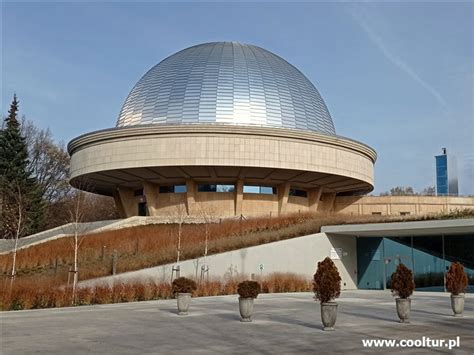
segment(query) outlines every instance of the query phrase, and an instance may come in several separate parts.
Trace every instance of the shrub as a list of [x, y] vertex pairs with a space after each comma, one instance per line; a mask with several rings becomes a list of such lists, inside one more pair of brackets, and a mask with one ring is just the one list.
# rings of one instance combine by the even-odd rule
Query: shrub
[[322, 303], [326, 303], [340, 296], [341, 282], [341, 278], [337, 268], [332, 260], [327, 256], [322, 262], [318, 262], [317, 269], [316, 273], [314, 274], [313, 285], [313, 290], [317, 299]]
[[414, 283], [412, 271], [408, 268], [401, 262], [397, 267], [396, 271], [391, 275], [391, 290], [392, 294], [404, 299], [409, 298], [412, 294], [415, 288], [415, 283]]
[[261, 288], [260, 284], [256, 281], [243, 281], [238, 284], [237, 291], [241, 298], [257, 298], [258, 294], [261, 292]]
[[462, 264], [457, 262], [451, 264], [446, 276], [446, 289], [453, 295], [459, 295], [460, 293], [464, 293], [467, 287], [468, 283], [468, 279], [466, 273], [464, 272], [464, 268]]
[[193, 280], [183, 277], [179, 277], [172, 282], [172, 290], [174, 294], [179, 293], [191, 293], [197, 289], [197, 285], [196, 284]]
[[81, 287], [77, 289], [76, 301], [76, 305], [89, 305], [92, 303], [93, 295], [93, 290], [89, 287]]

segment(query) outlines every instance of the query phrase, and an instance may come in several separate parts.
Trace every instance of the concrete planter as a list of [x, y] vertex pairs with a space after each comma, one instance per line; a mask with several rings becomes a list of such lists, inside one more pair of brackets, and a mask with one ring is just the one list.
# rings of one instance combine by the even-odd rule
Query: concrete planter
[[400, 320], [400, 323], [409, 323], [409, 319], [411, 308], [411, 299], [409, 298], [403, 299], [405, 298], [396, 298], [396, 307], [398, 316]]
[[253, 311], [254, 298], [245, 298], [239, 297], [239, 309], [241, 317], [241, 322], [252, 322], [251, 318]]
[[177, 296], [177, 300], [178, 314], [181, 315], [187, 315], [191, 299], [191, 293], [178, 293]]
[[323, 328], [325, 331], [329, 331], [334, 330], [334, 326], [336, 322], [337, 314], [337, 308], [338, 306], [336, 302], [329, 302], [325, 303], [321, 303], [321, 317], [324, 328]]
[[451, 294], [451, 306], [455, 317], [462, 317], [464, 308], [465, 296], [463, 295], [455, 295]]

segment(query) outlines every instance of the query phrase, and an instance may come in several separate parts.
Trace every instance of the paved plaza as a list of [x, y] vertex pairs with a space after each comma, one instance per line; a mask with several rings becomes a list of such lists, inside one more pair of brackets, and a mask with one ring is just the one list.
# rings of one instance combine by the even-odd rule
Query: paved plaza
[[[50, 354], [192, 354], [196, 353], [235, 354], [282, 354], [313, 353], [322, 354], [343, 353], [354, 354], [366, 352], [377, 353], [397, 352], [418, 354], [425, 353], [474, 354], [474, 294], [466, 295], [465, 317], [455, 319], [451, 313], [449, 294], [418, 292], [412, 296], [412, 315], [410, 324], [399, 324], [395, 309], [395, 302], [388, 291], [358, 291], [345, 291], [338, 300], [339, 308], [336, 330], [332, 332], [322, 331], [319, 306], [313, 299], [311, 293], [263, 294], [256, 299], [252, 323], [240, 323], [237, 296], [194, 298], [188, 316], [177, 316], [176, 300], [166, 300], [70, 308], [8, 312], [1, 313], [1, 354], [45, 353]], [[363, 347], [361, 339], [421, 339], [427, 337], [434, 339], [455, 339], [459, 335], [460, 347], [452, 350], [445, 348], [376, 348], [368, 349]]]

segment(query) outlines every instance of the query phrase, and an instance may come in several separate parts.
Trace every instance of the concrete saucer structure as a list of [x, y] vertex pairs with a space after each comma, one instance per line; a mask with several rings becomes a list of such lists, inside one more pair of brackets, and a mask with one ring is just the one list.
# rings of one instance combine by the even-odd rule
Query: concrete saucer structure
[[373, 190], [373, 173], [376, 154], [373, 149], [362, 143], [336, 135], [330, 113], [316, 88], [300, 71], [280, 57], [260, 47], [233, 42], [217, 42], [193, 46], [168, 57], [148, 71], [133, 88], [124, 103], [115, 128], [89, 133], [73, 139], [67, 147], [71, 156], [71, 184], [76, 187], [105, 195], [113, 196], [123, 217], [138, 215], [168, 216], [180, 208], [193, 217], [208, 213], [221, 217], [278, 214], [301, 211], [329, 211], [334, 209], [336, 195], [360, 195]]

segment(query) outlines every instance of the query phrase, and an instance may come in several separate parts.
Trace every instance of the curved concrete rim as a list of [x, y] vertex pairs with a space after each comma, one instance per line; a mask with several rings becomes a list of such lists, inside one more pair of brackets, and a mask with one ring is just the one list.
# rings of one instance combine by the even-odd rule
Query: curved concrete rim
[[204, 134], [208, 133], [253, 135], [275, 137], [281, 139], [292, 139], [303, 140], [337, 146], [349, 150], [354, 151], [365, 156], [375, 163], [377, 158], [376, 151], [368, 145], [346, 137], [329, 135], [301, 130], [253, 125], [249, 125], [243, 126], [231, 124], [204, 124], [200, 123], [198, 124], [184, 124], [168, 125], [154, 124], [112, 128], [92, 132], [81, 135], [71, 140], [67, 147], [68, 151], [71, 156], [78, 151], [92, 145], [99, 144], [109, 140], [122, 139], [150, 136], [181, 134]]

